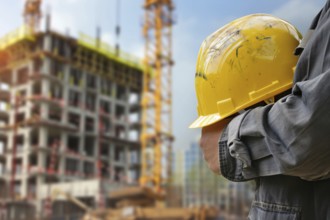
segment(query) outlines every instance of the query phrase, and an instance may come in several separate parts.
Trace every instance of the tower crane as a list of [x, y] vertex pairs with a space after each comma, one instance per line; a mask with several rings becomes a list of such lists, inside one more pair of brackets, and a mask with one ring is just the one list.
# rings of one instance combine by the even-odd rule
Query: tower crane
[[[141, 104], [142, 108], [142, 129], [141, 133], [142, 161], [140, 184], [144, 186], [153, 186], [156, 191], [161, 191], [163, 185], [167, 183], [171, 175], [170, 170], [171, 162], [171, 151], [173, 139], [172, 130], [172, 68], [173, 64], [172, 55], [172, 35], [173, 15], [174, 6], [172, 0], [145, 0], [144, 5], [145, 15], [144, 20], [143, 33], [145, 41], [145, 55], [144, 59], [145, 69], [143, 83], [143, 92]], [[164, 152], [168, 156], [166, 167], [164, 167]], [[162, 171], [168, 170], [166, 174]]]
[[[129, 203], [136, 204], [140, 202], [132, 202], [136, 198], [143, 198], [143, 202], [150, 201], [152, 202], [164, 200], [165, 193], [164, 186], [169, 183], [171, 175], [170, 171], [171, 161], [171, 151], [173, 139], [172, 130], [172, 91], [171, 84], [173, 60], [172, 59], [172, 31], [173, 19], [172, 14], [174, 7], [172, 0], [144, 0], [143, 6], [145, 13], [143, 29], [143, 34], [145, 41], [144, 73], [143, 76], [143, 88], [141, 101], [142, 111], [142, 128], [140, 137], [141, 147], [141, 168], [140, 183], [139, 187], [124, 188], [114, 192], [110, 195], [110, 199], [130, 201]], [[165, 159], [167, 163], [165, 168], [164, 164]]]
[[29, 27], [31, 31], [35, 32], [39, 30], [40, 26], [41, 16], [42, 16], [41, 9], [42, 0], [26, 0], [25, 3], [24, 10], [23, 14], [25, 23], [27, 27]]

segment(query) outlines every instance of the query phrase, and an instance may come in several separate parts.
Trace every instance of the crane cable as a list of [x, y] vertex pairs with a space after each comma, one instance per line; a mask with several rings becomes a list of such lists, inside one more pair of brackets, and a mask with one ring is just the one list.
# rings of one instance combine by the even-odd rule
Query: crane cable
[[115, 29], [116, 39], [115, 47], [116, 51], [116, 56], [119, 56], [120, 54], [120, 50], [119, 39], [121, 30], [120, 23], [120, 0], [116, 0], [116, 25]]

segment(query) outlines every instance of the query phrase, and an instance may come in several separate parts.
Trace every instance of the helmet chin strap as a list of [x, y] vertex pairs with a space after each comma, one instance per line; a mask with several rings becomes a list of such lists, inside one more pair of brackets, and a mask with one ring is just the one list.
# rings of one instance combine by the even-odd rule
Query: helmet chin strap
[[238, 114], [242, 114], [246, 112], [246, 110], [244, 109], [239, 111], [238, 110]]
[[267, 104], [273, 104], [275, 101], [275, 97], [271, 97], [265, 100], [263, 101]]
[[254, 105], [251, 107], [249, 107], [245, 109], [241, 110], [236, 113], [241, 114], [242, 114], [246, 112], [248, 109], [253, 108], [257, 105], [257, 106], [261, 106], [265, 105], [263, 103], [267, 104], [266, 105], [275, 103], [275, 97], [271, 97], [269, 98], [264, 100], [260, 102], [255, 105]]

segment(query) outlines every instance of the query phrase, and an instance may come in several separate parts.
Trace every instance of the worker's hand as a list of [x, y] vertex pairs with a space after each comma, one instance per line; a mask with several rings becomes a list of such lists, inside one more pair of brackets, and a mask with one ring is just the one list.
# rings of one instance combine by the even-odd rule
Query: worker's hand
[[202, 128], [201, 140], [200, 141], [200, 146], [204, 156], [204, 159], [207, 163], [209, 168], [215, 173], [219, 175], [221, 175], [220, 167], [218, 142], [223, 130], [231, 120], [233, 118], [227, 118], [223, 120], [221, 120], [221, 121], [209, 126], [205, 127]]

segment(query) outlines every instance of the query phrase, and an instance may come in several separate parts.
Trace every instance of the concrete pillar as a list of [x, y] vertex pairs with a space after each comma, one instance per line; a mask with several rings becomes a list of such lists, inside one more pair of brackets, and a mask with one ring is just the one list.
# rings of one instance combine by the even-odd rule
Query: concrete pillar
[[[33, 103], [30, 101], [26, 101], [25, 116], [26, 119], [28, 119], [32, 117], [32, 113]], [[33, 93], [33, 83], [34, 82], [30, 81], [27, 86], [26, 95], [26, 97], [32, 97]]]
[[[84, 91], [81, 91], [80, 94], [81, 94], [81, 98], [80, 100], [82, 107], [81, 107], [82, 109], [81, 114], [80, 114], [82, 122], [81, 125], [84, 125], [80, 128], [82, 129], [78, 131], [83, 132], [85, 132], [85, 128], [86, 120], [85, 122], [86, 116], [87, 116], [85, 107], [86, 95]], [[95, 122], [96, 124], [96, 121]]]
[[61, 177], [62, 182], [64, 180], [66, 164], [66, 157], [64, 152], [66, 151], [67, 145], [67, 136], [68, 136], [66, 132], [62, 132], [61, 135], [60, 145], [60, 149], [59, 150], [61, 154], [60, 153], [59, 160], [59, 174]]
[[[42, 90], [41, 94], [44, 98], [45, 97], [49, 98], [50, 96], [50, 82], [47, 80], [43, 80], [42, 83]], [[49, 104], [45, 103], [41, 103], [40, 106], [41, 106], [40, 109], [40, 114], [42, 118], [47, 119], [49, 114]]]
[[129, 155], [130, 157], [128, 146], [125, 146], [124, 149], [124, 153], [125, 161], [129, 161], [128, 162], [124, 164], [124, 172], [126, 177], [129, 177], [129, 172], [130, 160]]
[[48, 131], [47, 128], [45, 128], [41, 127], [39, 130], [39, 142], [40, 146], [45, 147], [47, 147]]
[[69, 95], [68, 80], [69, 66], [67, 65], [64, 66], [62, 85], [62, 99], [63, 103], [62, 114], [62, 123], [67, 123], [69, 119], [68, 117], [68, 113]]
[[22, 175], [21, 173], [22, 178], [21, 191], [22, 197], [26, 197], [28, 193], [28, 174], [29, 156], [31, 154], [28, 154], [30, 147], [30, 133], [31, 129], [29, 128], [27, 128], [23, 130], [24, 140], [23, 152], [22, 161]]
[[112, 95], [110, 105], [110, 111], [111, 111], [110, 115], [111, 121], [110, 119], [111, 126], [111, 130], [110, 134], [111, 136], [115, 136], [115, 125], [114, 123], [116, 119], [117, 121], [116, 116], [116, 98], [115, 100], [116, 94], [116, 86], [118, 86], [114, 83], [112, 83]]
[[52, 40], [50, 35], [45, 35], [43, 39], [44, 40], [43, 45], [43, 50], [48, 51], [46, 52], [51, 52], [51, 46]]
[[[80, 139], [79, 144], [79, 154], [81, 155], [85, 155], [83, 154], [84, 150], [85, 136], [83, 135], [81, 135], [79, 141]], [[83, 162], [84, 162], [83, 160], [79, 160], [78, 165], [78, 172], [82, 174], [83, 174]]]
[[94, 151], [94, 155], [95, 161], [94, 171], [95, 169], [94, 174], [97, 175], [98, 173], [98, 161], [99, 157], [98, 159], [99, 151], [99, 143], [97, 135], [96, 138], [95, 137], [93, 147]]
[[127, 140], [129, 139], [130, 127], [129, 118], [130, 112], [129, 108], [130, 108], [129, 100], [128, 96], [129, 98], [129, 93], [130, 91], [128, 87], [127, 86], [125, 90], [127, 99], [125, 101], [125, 109], [124, 107], [125, 115], [125, 139]]
[[[38, 201], [36, 203], [36, 212], [40, 214], [43, 208], [42, 205], [42, 196], [41, 187], [44, 183], [45, 185], [45, 176], [43, 175], [38, 175], [36, 179], [36, 196]], [[39, 131], [39, 145], [43, 147], [47, 147], [48, 131], [46, 128], [40, 128]], [[40, 152], [39, 150], [37, 157], [37, 164], [38, 168], [44, 169], [44, 171], [47, 171], [46, 160], [47, 160], [45, 152]]]
[[111, 90], [111, 97], [115, 100], [116, 99], [117, 91], [117, 84], [114, 82], [113, 81], [111, 88], [112, 92]]
[[[15, 106], [16, 100], [15, 102], [17, 94], [17, 89], [16, 87], [12, 87], [9, 91], [10, 91], [10, 102], [12, 107], [10, 108], [9, 117], [9, 123], [10, 125], [14, 124], [15, 110]], [[15, 84], [17, 83], [17, 69], [16, 69], [12, 71], [11, 77], [11, 81]], [[12, 146], [12, 143], [10, 143], [10, 146]]]
[[46, 57], [43, 60], [43, 64], [41, 70], [41, 74], [49, 75], [51, 74], [52, 64], [53, 61], [50, 58]]
[[110, 164], [109, 163], [110, 167], [110, 178], [113, 182], [114, 181], [115, 175], [114, 176], [115, 171], [114, 168], [115, 154], [114, 156], [115, 152], [115, 145], [114, 143], [110, 143], [110, 147], [109, 151], [110, 155], [110, 160], [109, 158]]
[[[37, 200], [38, 200], [36, 208], [37, 213], [40, 213], [43, 207], [42, 206], [42, 196], [41, 187], [44, 183], [45, 185], [45, 176], [41, 175], [38, 175], [36, 181], [36, 188]], [[45, 147], [47, 147], [48, 131], [46, 128], [40, 128], [39, 131], [39, 142], [40, 146]], [[45, 170], [43, 171], [47, 171], [46, 160], [47, 160], [45, 152], [40, 152], [39, 150], [37, 157], [38, 160], [37, 163], [38, 168], [41, 168]]]

